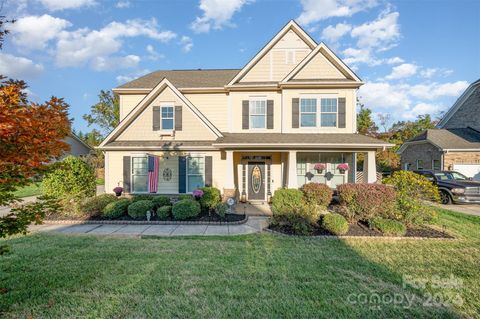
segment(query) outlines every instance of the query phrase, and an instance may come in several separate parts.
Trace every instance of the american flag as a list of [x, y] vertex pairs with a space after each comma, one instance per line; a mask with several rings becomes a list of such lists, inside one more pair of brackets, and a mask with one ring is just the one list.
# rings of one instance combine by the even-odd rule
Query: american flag
[[149, 193], [157, 193], [158, 187], [159, 162], [159, 157], [157, 156], [150, 156], [149, 154], [148, 159], [148, 189]]

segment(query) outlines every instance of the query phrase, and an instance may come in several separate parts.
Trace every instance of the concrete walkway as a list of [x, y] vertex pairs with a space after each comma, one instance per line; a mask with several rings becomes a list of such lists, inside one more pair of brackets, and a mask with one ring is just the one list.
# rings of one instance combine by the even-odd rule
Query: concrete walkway
[[437, 204], [437, 206], [445, 209], [470, 215], [473, 215], [480, 216], [480, 204], [455, 204], [445, 205]]
[[261, 232], [268, 224], [268, 218], [258, 216], [251, 216], [245, 224], [235, 225], [125, 225], [103, 224], [79, 224], [69, 225], [53, 224], [33, 225], [29, 228], [31, 232], [43, 232], [67, 234], [98, 235], [127, 236], [135, 237], [148, 235], [153, 236], [193, 236], [197, 235], [204, 236], [213, 236], [240, 235]]

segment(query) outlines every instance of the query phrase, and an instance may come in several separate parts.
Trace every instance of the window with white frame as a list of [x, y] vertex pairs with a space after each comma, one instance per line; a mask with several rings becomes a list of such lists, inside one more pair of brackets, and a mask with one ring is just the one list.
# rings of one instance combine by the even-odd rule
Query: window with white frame
[[249, 127], [255, 129], [265, 129], [266, 127], [266, 100], [264, 99], [253, 99], [249, 101]]
[[173, 130], [174, 128], [174, 107], [172, 106], [162, 106], [161, 109], [161, 129], [164, 130]]
[[192, 192], [196, 189], [200, 187], [205, 187], [205, 168], [204, 157], [198, 157], [188, 157], [187, 162], [187, 192]]
[[132, 157], [132, 169], [131, 174], [132, 188], [132, 192], [137, 193], [148, 192], [147, 186], [148, 180], [148, 170], [147, 157]]
[[432, 168], [435, 170], [441, 170], [441, 164], [440, 160], [432, 160]]
[[336, 127], [337, 125], [337, 99], [335, 98], [322, 98], [321, 101], [321, 110], [320, 121], [321, 127]]
[[417, 159], [416, 162], [416, 166], [417, 170], [423, 170], [423, 160], [421, 160]]
[[317, 99], [313, 98], [302, 98], [300, 101], [300, 127], [316, 127], [317, 125]]

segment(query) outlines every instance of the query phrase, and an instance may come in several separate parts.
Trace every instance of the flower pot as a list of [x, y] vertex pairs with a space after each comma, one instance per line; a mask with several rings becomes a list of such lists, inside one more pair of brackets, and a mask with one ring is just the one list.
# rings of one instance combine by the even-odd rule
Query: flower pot
[[118, 197], [120, 197], [122, 193], [123, 192], [115, 192], [115, 195]]
[[322, 174], [323, 173], [323, 169], [318, 169], [316, 170], [318, 174]]
[[340, 173], [343, 174], [347, 171], [343, 169], [339, 169]]

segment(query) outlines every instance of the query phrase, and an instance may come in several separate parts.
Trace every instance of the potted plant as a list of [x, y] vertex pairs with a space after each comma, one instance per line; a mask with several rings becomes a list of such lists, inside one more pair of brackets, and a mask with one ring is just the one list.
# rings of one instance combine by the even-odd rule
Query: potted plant
[[322, 163], [318, 163], [314, 164], [314, 170], [318, 171], [316, 172], [320, 174], [326, 169], [326, 164]]
[[121, 196], [122, 192], [123, 192], [123, 188], [119, 186], [118, 186], [113, 189], [113, 190], [115, 194], [117, 197]]
[[338, 165], [337, 168], [340, 172], [342, 174], [343, 174], [347, 171], [349, 170], [349, 166], [348, 163], [342, 163]]
[[202, 190], [198, 189], [197, 189], [192, 192], [192, 196], [197, 200], [199, 200], [204, 194], [204, 192]]

